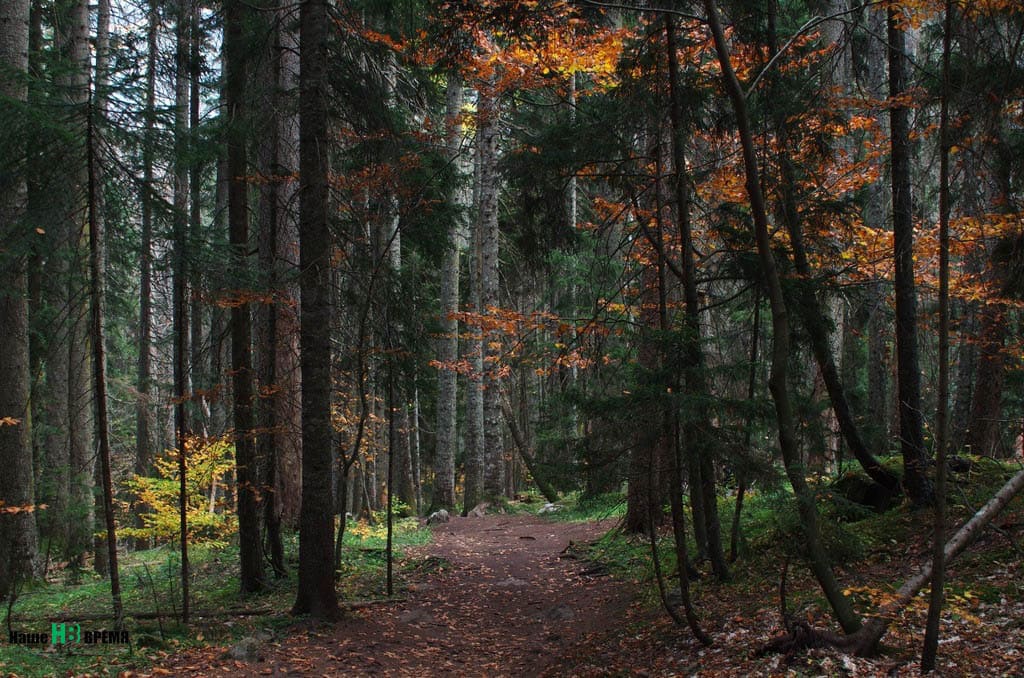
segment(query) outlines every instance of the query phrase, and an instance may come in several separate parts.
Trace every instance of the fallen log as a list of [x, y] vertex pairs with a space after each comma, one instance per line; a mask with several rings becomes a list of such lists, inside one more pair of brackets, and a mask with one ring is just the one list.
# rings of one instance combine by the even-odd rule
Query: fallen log
[[[851, 634], [843, 635], [824, 630], [811, 628], [805, 624], [798, 624], [792, 631], [769, 642], [759, 651], [759, 655], [778, 653], [791, 655], [804, 649], [819, 647], [829, 647], [849, 651], [859, 656], [869, 656], [877, 653], [879, 643], [887, 631], [891, 621], [932, 579], [932, 562], [929, 558], [915, 575], [907, 580], [896, 592], [893, 598], [880, 607], [859, 630]], [[947, 566], [979, 536], [981, 532], [1024, 487], [1024, 469], [1015, 475], [947, 541], [944, 550]]]

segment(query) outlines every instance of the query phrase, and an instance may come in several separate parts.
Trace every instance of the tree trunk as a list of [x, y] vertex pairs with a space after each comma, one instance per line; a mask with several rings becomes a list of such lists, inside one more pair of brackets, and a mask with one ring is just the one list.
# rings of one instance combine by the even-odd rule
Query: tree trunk
[[768, 218], [760, 182], [758, 165], [744, 93], [732, 67], [727, 45], [714, 0], [704, 0], [710, 26], [726, 89], [736, 115], [743, 154], [747, 194], [750, 200], [759, 258], [764, 275], [770, 304], [773, 332], [772, 359], [769, 387], [774, 400], [779, 430], [780, 447], [786, 472], [795, 494], [812, 570], [843, 629], [850, 633], [860, 628], [860, 621], [836, 580], [821, 542], [814, 494], [807, 485], [798, 456], [795, 424], [789, 397], [786, 373], [789, 356], [789, 323], [780, 280], [771, 247]]
[[[482, 338], [471, 340], [467, 349], [473, 370], [467, 379], [465, 404], [466, 410], [466, 423], [463, 515], [472, 509], [482, 500], [484, 488], [484, 415], [483, 390], [485, 383], [483, 354], [486, 334], [479, 326], [474, 332]], [[469, 307], [477, 313], [481, 308], [481, 234], [479, 213], [481, 209], [482, 141], [482, 130], [478, 122], [476, 135], [474, 197], [473, 202], [477, 212], [472, 234], [473, 240], [469, 276], [470, 284]]]
[[86, 0], [75, 0], [57, 6], [54, 38], [61, 63], [56, 81], [66, 107], [66, 123], [75, 140], [69, 147], [61, 169], [62, 191], [57, 197], [46, 274], [47, 302], [54, 310], [49, 327], [57, 329], [48, 339], [46, 366], [47, 403], [46, 476], [53, 479], [45, 500], [48, 504], [53, 536], [62, 535], [66, 554], [74, 572], [82, 566], [85, 554], [92, 546], [93, 520], [93, 452], [91, 442], [91, 390], [88, 361], [87, 280], [83, 258], [87, 185], [85, 137], [87, 108], [89, 99], [89, 8]]
[[[643, 411], [637, 413], [637, 425], [632, 439], [627, 480], [627, 508], [622, 529], [631, 534], [645, 534], [653, 523], [655, 528], [664, 519], [663, 508], [661, 456], [654, 454], [655, 449], [664, 450], [664, 443], [658, 439], [662, 436], [664, 412], [660, 407], [649, 407], [645, 403], [634, 407], [643, 407]], [[661, 366], [659, 350], [651, 333], [658, 329], [658, 304], [659, 284], [656, 267], [647, 264], [641, 273], [640, 320], [640, 331], [637, 361], [645, 382], [654, 379]], [[665, 386], [645, 383], [644, 388], [663, 391]], [[700, 485], [691, 485], [691, 494], [700, 493]]]
[[[894, 275], [900, 438], [903, 461], [903, 483], [908, 496], [915, 505], [926, 505], [932, 502], [933, 489], [927, 474], [928, 460], [924, 445], [920, 387], [913, 252], [913, 213], [911, 189], [908, 107], [898, 102], [890, 107], [891, 170], [895, 271]], [[905, 33], [900, 24], [902, 19], [899, 8], [891, 6], [888, 10], [889, 95], [894, 98], [906, 95], [906, 74]]]
[[[189, 13], [190, 38], [189, 43], [189, 153], [191, 159], [189, 165], [189, 205], [188, 230], [190, 242], [203, 242], [204, 237], [201, 226], [201, 203], [203, 166], [200, 161], [199, 142], [200, 113], [201, 103], [200, 79], [203, 58], [201, 48], [204, 37], [201, 30], [201, 13], [198, 0], [193, 0]], [[189, 303], [190, 352], [189, 365], [189, 390], [193, 395], [193, 428], [204, 435], [208, 433], [207, 398], [203, 393], [208, 388], [203, 341], [203, 314], [204, 306], [202, 299], [204, 267], [189, 262], [188, 277], [192, 290]]]
[[[240, 560], [240, 585], [243, 592], [258, 591], [264, 586], [263, 559], [260, 538], [260, 520], [257, 499], [259, 478], [253, 434], [253, 377], [250, 306], [245, 298], [250, 292], [244, 289], [240, 292], [243, 298], [234, 300], [231, 313], [231, 350], [235, 456], [236, 462]], [[244, 0], [228, 0], [225, 4], [224, 52], [225, 56], [225, 99], [227, 119], [228, 221], [230, 243], [234, 251], [234, 267], [243, 280], [247, 279], [249, 242], [248, 185], [246, 178], [248, 172], [247, 143], [249, 116], [246, 101], [248, 54], [244, 31], [251, 14]]]
[[[152, 472], [153, 447], [152, 377], [151, 370], [152, 346], [152, 257], [154, 182], [154, 155], [156, 114], [155, 109], [155, 93], [157, 49], [158, 12], [154, 0], [149, 0], [148, 15], [145, 100], [143, 143], [143, 180], [140, 193], [141, 211], [141, 226], [139, 268], [140, 272], [140, 299], [137, 340], [138, 344], [136, 422], [136, 453], [134, 463], [134, 474], [148, 477]], [[134, 523], [137, 528], [142, 525], [141, 515], [149, 510], [143, 503], [137, 501], [133, 505]], [[149, 545], [147, 539], [139, 538], [135, 540], [135, 548], [144, 548]]]
[[1004, 425], [1001, 414], [1005, 376], [1005, 362], [1003, 347], [1007, 333], [1006, 308], [1000, 304], [990, 304], [983, 307], [980, 312], [981, 317], [977, 364], [966, 441], [971, 453], [986, 456], [1000, 457], [999, 442]]
[[[32, 380], [30, 390], [30, 419], [37, 424], [30, 427], [32, 452], [34, 468], [33, 473], [34, 486], [37, 502], [46, 497], [42, 475], [45, 469], [45, 445], [39, 422], [44, 421], [44, 390], [41, 378], [46, 343], [39, 328], [45, 323], [43, 302], [44, 254], [48, 249], [46, 239], [34, 238], [30, 244], [30, 253], [26, 261], [27, 277], [29, 352], [29, 369]], [[40, 0], [30, 0], [28, 35], [28, 67], [29, 85], [26, 98], [30, 107], [38, 106], [45, 97], [43, 85], [45, 81], [43, 66], [46, 60], [42, 22], [43, 10]], [[26, 157], [26, 202], [22, 206], [25, 212], [26, 231], [36, 219], [43, 223], [44, 205], [49, 204], [49, 194], [44, 185], [45, 161], [36, 154], [37, 139], [24, 139], [24, 153]], [[36, 522], [41, 536], [47, 532], [44, 518], [37, 516]], [[15, 152], [10, 157], [18, 157]]]
[[284, 105], [278, 119], [277, 171], [282, 179], [277, 192], [278, 216], [276, 238], [278, 279], [275, 290], [284, 297], [276, 306], [276, 358], [275, 375], [278, 389], [275, 401], [277, 430], [275, 446], [277, 469], [274, 491], [281, 522], [290, 526], [297, 526], [301, 496], [302, 441], [301, 436], [301, 387], [299, 357], [299, 295], [298, 276], [299, 235], [297, 199], [298, 183], [294, 178], [299, 173], [299, 133], [298, 118], [294, 110], [298, 94], [298, 36], [287, 20], [290, 5], [282, 3], [279, 16], [280, 69], [279, 96]]
[[438, 371], [437, 432], [434, 466], [434, 491], [431, 506], [432, 510], [443, 508], [450, 510], [455, 508], [455, 459], [457, 448], [456, 414], [458, 374], [451, 366], [458, 358], [458, 337], [459, 323], [452, 315], [458, 311], [459, 293], [460, 244], [464, 229], [461, 178], [458, 172], [462, 150], [463, 134], [460, 120], [463, 97], [463, 84], [458, 71], [453, 69], [448, 73], [446, 111], [447, 129], [447, 157], [454, 175], [450, 200], [455, 209], [456, 218], [449, 222], [441, 283], [441, 336], [438, 342], [438, 359], [441, 365]]
[[945, 569], [946, 495], [948, 435], [949, 353], [950, 314], [949, 310], [950, 202], [950, 139], [949, 101], [951, 93], [950, 63], [953, 26], [953, 1], [946, 0], [942, 45], [942, 83], [940, 113], [939, 233], [939, 293], [938, 382], [936, 426], [936, 477], [933, 534], [932, 582], [921, 664], [922, 674], [934, 669], [938, 646], [939, 624], [944, 601]]
[[[830, 338], [829, 321], [814, 289], [813, 275], [804, 244], [800, 213], [796, 200], [796, 170], [788, 153], [790, 145], [787, 122], [783, 113], [776, 105], [772, 110], [779, 150], [778, 159], [781, 171], [779, 212], [788, 232], [795, 268], [798, 275], [797, 290], [798, 307], [810, 339], [811, 347], [832, 406], [842, 437], [865, 472], [891, 495], [899, 492], [899, 479], [882, 466], [866, 446], [860, 434], [834, 359]], [[769, 33], [769, 51], [776, 54], [778, 47], [773, 20]]]
[[104, 316], [105, 270], [105, 229], [102, 170], [98, 126], [106, 120], [109, 54], [110, 0], [99, 0], [96, 39], [95, 95], [89, 111], [87, 127], [88, 217], [90, 253], [93, 367], [94, 371], [94, 400], [102, 497], [100, 508], [105, 520], [105, 545], [100, 538], [94, 558], [97, 563], [103, 563], [102, 547], [106, 547], [104, 575], [109, 575], [115, 628], [121, 628], [123, 620], [111, 473], [111, 450], [108, 414]]
[[301, 424], [296, 424], [295, 415], [300, 412], [296, 366], [296, 317], [293, 306], [297, 296], [294, 286], [294, 253], [296, 234], [294, 212], [289, 205], [295, 194], [290, 175], [296, 169], [295, 152], [294, 117], [288, 113], [294, 88], [293, 36], [285, 27], [284, 10], [277, 1], [270, 3], [270, 43], [257, 79], [266, 87], [260, 93], [262, 115], [257, 153], [258, 171], [262, 178], [259, 189], [259, 259], [267, 290], [274, 302], [261, 305], [257, 311], [257, 374], [260, 394], [257, 451], [261, 476], [262, 513], [271, 564], [277, 576], [283, 575], [285, 570], [280, 528], [285, 516], [284, 503], [294, 504], [301, 491], [293, 482], [299, 477], [298, 461]]
[[[30, 389], [27, 261], [21, 253], [27, 250], [31, 235], [23, 224], [27, 186], [21, 173], [6, 171], [8, 163], [14, 165], [20, 160], [13, 151], [0, 164], [5, 170], [0, 172], [0, 242], [4, 242], [4, 250], [0, 252], [0, 357], [0, 421], [0, 465], [4, 470], [0, 477], [0, 598], [6, 598], [11, 588], [36, 575], [38, 550], [35, 511], [5, 512], [2, 507], [34, 507], [35, 497], [30, 428]], [[18, 114], [6, 112], [7, 102], [24, 102], [27, 97], [24, 75], [28, 67], [29, 0], [12, 0], [0, 4], [0, 111], [4, 111], [3, 119], [16, 120]]]
[[334, 588], [333, 551], [331, 392], [331, 320], [330, 259], [331, 241], [327, 220], [328, 180], [327, 79], [327, 0], [308, 0], [300, 6], [300, 87], [299, 108], [300, 140], [300, 219], [299, 224], [301, 301], [300, 332], [302, 394], [302, 498], [300, 512], [298, 591], [292, 614], [309, 614], [316, 618], [335, 619], [340, 613]]
[[[498, 210], [499, 180], [497, 172], [497, 161], [499, 134], [499, 107], [495, 95], [487, 89], [481, 90], [478, 108], [478, 123], [480, 127], [480, 194], [478, 219], [481, 236], [481, 254], [480, 258], [481, 292], [479, 314], [490, 314], [499, 304], [499, 243]], [[501, 359], [502, 339], [500, 332], [484, 332], [484, 385], [483, 398], [484, 420], [484, 490], [489, 497], [499, 497], [505, 494], [505, 462], [502, 438], [499, 367]]]
[[[933, 573], [933, 562], [927, 562], [916, 575], [908, 579], [886, 603], [882, 605], [864, 626], [860, 633], [854, 634], [856, 653], [861, 656], [875, 654], [879, 643], [886, 631], [891, 620], [916, 597], [923, 587], [931, 581]], [[945, 545], [943, 552], [943, 560], [948, 565], [980, 535], [985, 526], [989, 524], [1015, 496], [1024, 490], [1024, 471], [1020, 471], [1009, 480], [967, 523], [963, 525]]]
[[[687, 395], [691, 396], [696, 407], [688, 407], [683, 426], [683, 439], [687, 446], [686, 453], [697, 459], [700, 466], [700, 491], [708, 554], [716, 577], [721, 581], [729, 580], [729, 572], [722, 545], [720, 523], [717, 507], [717, 487], [714, 462], [715, 452], [715, 431], [709, 430], [712, 417], [706, 403], [712, 402], [706, 377], [700, 320], [701, 311], [696, 276], [696, 260], [692, 237], [690, 213], [690, 178], [686, 167], [685, 146], [686, 131], [683, 127], [683, 106], [674, 26], [670, 15], [665, 15], [665, 24], [668, 52], [671, 126], [676, 216], [681, 248], [685, 311], [683, 331], [684, 379]], [[664, 259], [663, 244], [659, 242], [659, 258]], [[681, 486], [671, 488], [671, 492], [681, 492]], [[697, 494], [698, 487], [691, 487], [691, 493]]]
[[502, 411], [514, 443], [526, 467], [541, 493], [548, 501], [553, 503], [559, 500], [558, 494], [540, 471], [537, 465], [536, 460], [527, 442], [520, 429], [510, 405], [506, 402], [502, 402]]
[[[876, 454], [887, 454], [890, 450], [889, 424], [891, 420], [888, 387], [891, 360], [889, 338], [893, 324], [889, 318], [889, 306], [886, 300], [887, 283], [881, 279], [868, 284], [866, 291], [868, 352], [867, 375], [867, 413], [863, 431], [869, 450]], [[885, 43], [886, 21], [884, 8], [869, 7], [864, 10], [868, 38], [862, 44], [864, 49], [861, 59], [864, 63], [862, 87], [872, 98], [883, 99], [887, 94], [886, 74], [887, 48]], [[864, 222], [869, 227], [880, 230], [886, 229], [888, 221], [888, 206], [891, 202], [890, 186], [880, 177], [870, 184], [867, 188], [862, 210]], [[879, 125], [887, 132], [888, 126], [886, 116], [879, 115]]]
[[174, 436], [178, 460], [179, 502], [179, 536], [181, 555], [181, 588], [182, 599], [181, 618], [183, 624], [189, 624], [190, 594], [190, 569], [188, 556], [187, 481], [188, 425], [186, 409], [187, 389], [187, 271], [188, 245], [187, 241], [188, 169], [186, 164], [187, 134], [188, 81], [187, 77], [190, 46], [188, 36], [190, 14], [188, 0], [179, 0], [176, 6], [176, 52], [174, 126], [174, 143], [175, 149], [173, 205], [173, 283], [172, 298], [173, 334], [173, 368]]

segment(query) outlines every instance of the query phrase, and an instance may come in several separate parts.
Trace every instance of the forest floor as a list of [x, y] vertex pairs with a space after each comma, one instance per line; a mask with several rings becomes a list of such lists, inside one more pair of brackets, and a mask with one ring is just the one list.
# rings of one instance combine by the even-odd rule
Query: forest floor
[[172, 656], [162, 667], [174, 675], [380, 675], [413, 676], [443, 675], [474, 676], [555, 674], [596, 636], [623, 619], [636, 597], [632, 587], [608, 576], [606, 568], [577, 558], [576, 546], [594, 541], [613, 526], [613, 522], [559, 522], [525, 514], [494, 514], [481, 518], [455, 518], [434, 528], [433, 542], [405, 553], [406, 589], [403, 602], [368, 607], [348, 613], [338, 625], [307, 627], [261, 646], [256, 664], [233, 659], [220, 648], [203, 648]]
[[[880, 656], [861, 659], [826, 648], [791, 656], [756, 656], [755, 652], [781, 631], [777, 598], [779, 554], [771, 548], [734, 566], [732, 583], [719, 584], [707, 573], [692, 586], [698, 612], [715, 645], [703, 648], [686, 629], [674, 626], [658, 605], [648, 568], [639, 564], [647, 548], [643, 539], [627, 538], [614, 529], [616, 521], [568, 522], [526, 514], [495, 514], [480, 518], [457, 518], [433, 529], [433, 542], [407, 550], [402, 564], [403, 601], [352, 611], [336, 626], [294, 626], [260, 645], [258, 656], [244, 662], [232, 657], [225, 647], [198, 648], [168, 657], [156, 675], [618, 676], [919, 676], [920, 645], [927, 603], [923, 596], [894, 620]], [[1024, 601], [1020, 596], [1024, 563], [1007, 553], [1008, 535], [989, 532], [951, 571], [949, 603], [943, 624], [938, 676], [1024, 676]], [[888, 585], [928, 554], [927, 538], [900, 532], [916, 520], [902, 511], [886, 516], [886, 544], [839, 573], [865, 613], [887, 595]], [[790, 570], [790, 612], [820, 628], [834, 628], [812, 579], [796, 565]]]
[[[194, 608], [199, 611], [188, 628], [176, 624], [177, 566], [173, 545], [127, 554], [123, 571], [127, 611], [163, 610], [163, 619], [131, 619], [132, 645], [41, 647], [0, 644], [0, 676], [87, 675], [141, 678], [145, 676], [296, 675], [323, 676], [917, 676], [928, 599], [923, 593], [892, 621], [879, 656], [861, 659], [830, 649], [814, 649], [788, 657], [756, 653], [782, 631], [778, 591], [783, 562], [789, 560], [787, 608], [792, 617], [820, 629], [836, 629], [817, 585], [802, 562], [798, 522], [786, 489], [748, 491], [738, 555], [727, 584], [716, 581], [705, 562], [691, 588], [696, 612], [715, 645], [703, 648], [685, 627], [674, 626], [660, 605], [647, 538], [625, 535], [617, 527], [624, 508], [623, 495], [606, 495], [588, 502], [567, 498], [557, 514], [537, 516], [538, 502], [513, 502], [502, 512], [425, 527], [413, 517], [396, 522], [395, 597], [383, 593], [383, 523], [352, 522], [347, 530], [339, 592], [344, 601], [366, 601], [334, 625], [314, 624], [287, 614], [295, 592], [296, 535], [286, 538], [290, 576], [271, 582], [267, 592], [238, 600], [237, 548], [227, 545], [193, 549]], [[938, 676], [1024, 676], [1024, 497], [1018, 497], [950, 568], [940, 642]], [[883, 513], [854, 514], [822, 483], [823, 526], [837, 574], [861, 615], [868, 616], [930, 555], [928, 516], [903, 504]], [[100, 619], [109, 605], [109, 587], [95, 575], [73, 585], [58, 570], [48, 582], [24, 593], [14, 609], [13, 629], [48, 629], [50, 617]], [[998, 489], [1014, 469], [981, 463], [976, 472], [955, 482], [950, 504], [951, 520], [961, 524]], [[658, 547], [662, 572], [676, 572], [670, 532], [666, 525]], [[731, 524], [732, 497], [724, 496], [719, 506], [723, 525]], [[678, 589], [678, 578], [665, 582], [670, 591]]]

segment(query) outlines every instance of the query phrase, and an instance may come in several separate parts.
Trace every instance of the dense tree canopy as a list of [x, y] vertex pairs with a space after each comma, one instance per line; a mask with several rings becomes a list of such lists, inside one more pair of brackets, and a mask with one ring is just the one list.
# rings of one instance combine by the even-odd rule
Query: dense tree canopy
[[[117, 554], [172, 542], [180, 551], [181, 616], [189, 620], [189, 543], [238, 544], [240, 594], [265, 591], [289, 571], [285, 545], [298, 534], [296, 614], [336, 618], [345, 526], [386, 515], [389, 588], [392, 515], [484, 511], [538, 490], [547, 498], [624, 496], [623, 528], [650, 540], [669, 539], [680, 573], [706, 568], [723, 584], [740, 556], [743, 497], [753, 490], [777, 492], [796, 519], [802, 554], [852, 647], [873, 652], [884, 627], [863, 623], [833, 565], [831, 493], [882, 512], [902, 503], [936, 511], [937, 567], [942, 572], [946, 460], [1021, 459], [1024, 442], [1020, 327], [1024, 282], [1024, 8], [1017, 2], [801, 0], [690, 2], [374, 0], [4, 0], [0, 13], [0, 467], [0, 593], [10, 597], [61, 562], [75, 577], [91, 565], [110, 576], [120, 624]], [[705, 642], [700, 609], [680, 575], [681, 612], [661, 585], [665, 608]], [[932, 534], [927, 511], [918, 511], [915, 530]]]

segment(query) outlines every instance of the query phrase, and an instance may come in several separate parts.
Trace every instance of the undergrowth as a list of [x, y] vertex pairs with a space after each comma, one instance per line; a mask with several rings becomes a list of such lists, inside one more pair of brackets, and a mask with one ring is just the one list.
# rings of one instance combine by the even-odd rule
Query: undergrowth
[[[189, 647], [211, 644], [226, 645], [261, 629], [277, 635], [297, 621], [287, 613], [295, 597], [298, 545], [298, 534], [288, 533], [283, 537], [288, 575], [275, 580], [268, 564], [266, 591], [242, 597], [239, 592], [238, 546], [189, 545], [192, 623], [186, 628], [180, 624], [180, 558], [174, 545], [121, 554], [120, 570], [125, 613], [160, 613], [158, 618], [141, 620], [128, 616], [124, 622], [131, 641], [129, 645], [20, 645], [7, 643], [8, 630], [27, 633], [51, 633], [49, 617], [61, 616], [73, 622], [79, 617], [82, 629], [113, 629], [113, 620], [84, 621], [89, 616], [110, 614], [110, 583], [89, 571], [80, 573], [80, 584], [71, 584], [63, 571], [52, 572], [45, 582], [36, 582], [19, 590], [8, 620], [6, 604], [0, 613], [6, 621], [0, 646], [0, 674], [24, 677], [63, 675], [116, 675], [130, 668], [143, 670], [159, 663], [164, 655]], [[386, 526], [381, 520], [372, 524], [352, 522], [347, 526], [338, 589], [341, 600], [384, 597], [384, 579]], [[394, 521], [395, 559], [401, 559], [405, 548], [426, 543], [431, 535], [413, 518]], [[259, 611], [255, 615], [237, 616], [229, 612], [245, 609]], [[399, 585], [404, 568], [396, 562]], [[199, 616], [210, 612], [221, 613], [215, 616]]]

